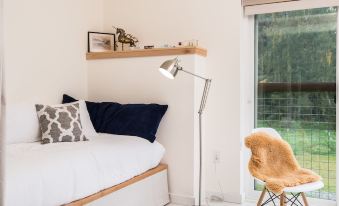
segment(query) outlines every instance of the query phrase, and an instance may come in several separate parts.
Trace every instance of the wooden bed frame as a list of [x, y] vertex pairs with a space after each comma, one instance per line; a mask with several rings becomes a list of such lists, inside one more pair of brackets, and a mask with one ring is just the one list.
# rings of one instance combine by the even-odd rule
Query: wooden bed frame
[[[124, 182], [109, 188], [103, 190], [99, 192], [81, 199], [72, 202], [64, 205], [65, 206], [82, 206], [87, 204], [92, 203], [104, 197], [106, 197], [117, 191], [132, 185], [141, 181], [147, 178], [150, 178], [162, 172], [166, 172], [166, 191], [167, 189], [167, 172], [168, 166], [165, 164], [159, 164], [158, 166], [154, 168], [149, 170], [144, 173]], [[168, 196], [168, 190], [167, 192], [167, 198]], [[163, 196], [163, 194], [160, 195]]]

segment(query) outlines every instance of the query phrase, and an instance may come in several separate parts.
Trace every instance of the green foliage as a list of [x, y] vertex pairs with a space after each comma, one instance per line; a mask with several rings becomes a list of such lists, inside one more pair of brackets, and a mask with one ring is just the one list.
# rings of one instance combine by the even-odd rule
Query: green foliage
[[[257, 83], [332, 83], [336, 82], [336, 48], [337, 8], [324, 8], [259, 15], [256, 16], [257, 78]], [[335, 199], [336, 157], [336, 92], [315, 91], [311, 92], [294, 91], [276, 92], [268, 92], [258, 91], [257, 102], [257, 127], [271, 127], [277, 129], [285, 140], [289, 142], [301, 166], [311, 169], [323, 176], [325, 187], [319, 195], [327, 194], [326, 199]]]
[[298, 11], [260, 15], [256, 16], [258, 58], [257, 62], [258, 72], [258, 82], [291, 82], [295, 83], [302, 82], [335, 82], [336, 60], [336, 8], [326, 8], [324, 9], [319, 9]]

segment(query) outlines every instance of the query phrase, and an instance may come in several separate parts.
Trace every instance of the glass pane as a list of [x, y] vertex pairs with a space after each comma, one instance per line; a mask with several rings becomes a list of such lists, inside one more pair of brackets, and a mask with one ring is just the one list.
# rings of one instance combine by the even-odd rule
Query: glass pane
[[[289, 142], [300, 165], [313, 170], [323, 177], [325, 187], [320, 191], [310, 192], [308, 196], [325, 199], [336, 200], [336, 194], [336, 75], [336, 50], [337, 8], [322, 8], [260, 15], [256, 15], [256, 86], [256, 127], [273, 127]], [[257, 183], [254, 189], [260, 189]]]

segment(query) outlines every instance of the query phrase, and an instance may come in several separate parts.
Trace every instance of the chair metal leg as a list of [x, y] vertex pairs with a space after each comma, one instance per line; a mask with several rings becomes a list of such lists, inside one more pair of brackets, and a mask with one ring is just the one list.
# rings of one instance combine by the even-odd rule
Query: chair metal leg
[[257, 203], [257, 206], [261, 206], [262, 203], [266, 193], [266, 187], [264, 187], [261, 194], [259, 199]]
[[301, 194], [303, 201], [305, 205], [303, 206], [309, 206], [306, 196], [303, 191]]
[[[287, 194], [284, 192], [279, 196], [278, 196], [266, 189], [266, 187], [264, 187], [257, 203], [257, 206], [264, 206], [270, 204], [270, 203], [276, 206], [276, 204], [274, 201], [275, 199], [279, 199], [280, 201], [280, 206], [284, 206], [288, 205], [293, 206], [309, 206], [306, 196], [303, 192], [301, 193], [290, 193], [291, 195], [291, 197], [285, 195]], [[268, 199], [263, 203], [266, 193], [269, 195]], [[304, 205], [299, 200], [300, 195], [302, 197]]]
[[280, 196], [280, 206], [285, 206], [285, 192], [283, 192]]

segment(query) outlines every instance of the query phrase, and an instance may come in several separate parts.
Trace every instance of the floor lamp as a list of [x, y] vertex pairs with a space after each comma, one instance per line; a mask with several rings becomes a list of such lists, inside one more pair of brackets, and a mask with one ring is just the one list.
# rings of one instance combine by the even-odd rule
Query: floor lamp
[[209, 90], [211, 83], [211, 79], [205, 78], [185, 70], [179, 65], [179, 61], [177, 57], [174, 59], [168, 60], [163, 63], [162, 64], [159, 69], [160, 72], [165, 76], [170, 79], [174, 79], [178, 72], [179, 71], [181, 71], [193, 76], [201, 79], [205, 81], [205, 84], [198, 114], [199, 114], [199, 201], [198, 205], [201, 206], [201, 189], [202, 169], [202, 114], [204, 110], [206, 103]]

